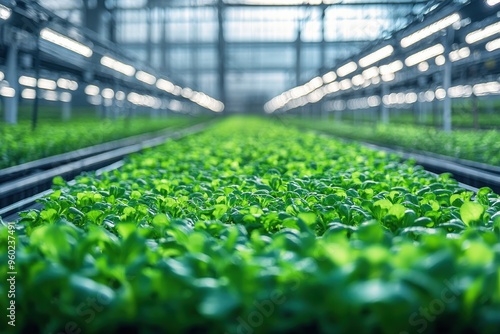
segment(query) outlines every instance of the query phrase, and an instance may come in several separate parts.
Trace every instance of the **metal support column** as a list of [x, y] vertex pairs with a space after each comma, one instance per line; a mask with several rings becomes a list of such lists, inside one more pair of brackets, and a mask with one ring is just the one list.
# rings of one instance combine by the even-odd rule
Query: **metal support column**
[[473, 93], [471, 97], [472, 101], [472, 105], [473, 119], [473, 125], [475, 130], [478, 130], [479, 128], [479, 116], [477, 96], [474, 94]]
[[320, 59], [320, 63], [321, 69], [323, 72], [326, 68], [326, 46], [325, 25], [325, 14], [327, 6], [323, 5], [321, 8], [321, 40]]
[[152, 41], [153, 27], [152, 20], [153, 22], [153, 9], [151, 8], [147, 8], [147, 14], [146, 19], [147, 31], [146, 52], [146, 58], [147, 62], [151, 65], [153, 62], [153, 45]]
[[71, 118], [71, 102], [69, 101], [64, 101], [66, 102], [62, 102], [62, 120], [65, 121], [69, 121]]
[[88, 0], [84, 0], [84, 18], [85, 26], [90, 29], [97, 33], [105, 38], [109, 38], [108, 33], [109, 35], [110, 30], [106, 28], [106, 23], [104, 19], [104, 14], [106, 10], [105, 0], [94, 0], [96, 1]]
[[15, 91], [15, 95], [12, 97], [4, 97], [5, 105], [5, 122], [11, 124], [17, 124], [18, 108], [18, 97], [19, 93], [18, 84], [18, 49], [17, 42], [15, 41], [10, 44], [7, 55], [5, 79], [9, 82], [10, 87], [12, 87]]
[[341, 123], [342, 121], [342, 112], [344, 111], [338, 110], [334, 110], [334, 122], [337, 123]]
[[301, 84], [301, 36], [302, 30], [301, 23], [299, 20], [297, 30], [297, 36], [295, 44], [296, 48], [296, 56], [295, 71], [296, 79], [295, 77], [296, 85], [297, 86]]
[[109, 40], [114, 43], [117, 43], [117, 16], [116, 18], [117, 12], [115, 7], [113, 7], [113, 8], [109, 10], [110, 16], [109, 14], [108, 28]]
[[321, 118], [326, 121], [329, 117], [329, 111], [327, 109], [327, 104], [322, 101], [319, 107], [320, 108]]
[[[448, 92], [451, 85], [452, 67], [452, 62], [447, 58], [444, 65], [443, 76], [443, 88], [445, 91], [445, 97], [443, 103], [443, 131], [450, 132], [452, 128], [452, 116], [451, 99]], [[448, 27], [446, 36], [444, 36], [445, 40], [445, 54], [449, 54], [451, 50], [451, 45], [453, 41], [454, 30], [452, 27]]]
[[162, 15], [163, 15], [161, 24], [161, 30], [160, 41], [161, 49], [160, 51], [161, 55], [160, 59], [161, 58], [160, 62], [162, 70], [168, 71], [169, 57], [169, 51], [167, 47], [167, 42], [168, 20], [168, 10], [169, 9], [165, 8], [162, 11]]
[[419, 76], [417, 80], [418, 84], [418, 91], [419, 91], [416, 104], [417, 104], [417, 114], [416, 123], [421, 125], [425, 123], [426, 113], [426, 105], [424, 94], [426, 93], [423, 93], [427, 87], [427, 78], [424, 76]]
[[218, 0], [218, 6], [217, 4], [218, 14], [218, 83], [219, 93], [220, 99], [222, 103], [226, 104], [226, 68], [226, 61], [224, 32], [224, 12], [224, 4], [222, 0]]
[[[40, 99], [40, 89], [38, 83], [39, 78], [40, 80], [40, 39], [38, 36], [36, 39], [36, 47], [34, 59], [35, 75], [35, 79], [37, 80], [37, 84], [35, 87], [35, 98], [33, 103], [32, 120], [32, 128], [33, 132], [36, 129], [38, 122], [39, 103]], [[39, 34], [36, 35], [39, 36]]]
[[381, 97], [382, 101], [380, 105], [381, 107], [381, 122], [384, 124], [388, 124], [389, 122], [389, 111], [387, 106], [383, 101], [383, 96], [385, 96], [389, 94], [389, 88], [388, 84], [382, 84], [381, 95]]
[[204, 10], [200, 7], [193, 6], [190, 12], [191, 13], [190, 22], [191, 22], [190, 27], [191, 27], [190, 34], [190, 43], [191, 65], [191, 70], [192, 76], [191, 74], [192, 83], [191, 83], [193, 87], [197, 87], [199, 82], [198, 73], [198, 38], [200, 34], [197, 13], [194, 13], [194, 10]]

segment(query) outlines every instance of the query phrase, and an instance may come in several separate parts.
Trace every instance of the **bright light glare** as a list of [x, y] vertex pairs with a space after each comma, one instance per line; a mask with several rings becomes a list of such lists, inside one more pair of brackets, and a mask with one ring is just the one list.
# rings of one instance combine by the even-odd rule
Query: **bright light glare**
[[57, 87], [57, 85], [55, 81], [53, 80], [41, 78], [39, 79], [38, 80], [38, 87], [42, 89], [51, 90], [55, 90]]
[[356, 75], [352, 78], [352, 84], [356, 86], [360, 86], [364, 84], [365, 80], [363, 76], [360, 74]]
[[103, 56], [100, 61], [102, 65], [112, 69], [128, 76], [132, 76], [134, 75], [136, 70], [133, 66], [129, 65], [107, 56]]
[[446, 97], [447, 93], [446, 92], [443, 88], [438, 88], [435, 92], [435, 96], [438, 100], [442, 100]]
[[353, 61], [350, 62], [342, 66], [337, 69], [337, 74], [339, 77], [343, 77], [353, 72], [357, 69], [357, 64]]
[[457, 50], [452, 51], [449, 53], [449, 57], [450, 61], [454, 62], [468, 57], [470, 56], [470, 51], [469, 47], [464, 47]]
[[424, 61], [424, 62], [419, 63], [418, 66], [418, 70], [422, 72], [424, 72], [428, 70], [429, 69], [429, 65], [428, 63]]
[[445, 64], [446, 60], [446, 58], [442, 55], [440, 55], [436, 57], [435, 60], [436, 65], [441, 66]]
[[156, 81], [156, 77], [153, 75], [149, 73], [142, 71], [138, 71], [135, 76], [140, 81], [146, 83], [150, 85], [154, 85]]
[[171, 82], [165, 79], [159, 79], [156, 83], [156, 87], [169, 93], [173, 93], [174, 89], [175, 89], [175, 85]]
[[405, 59], [405, 64], [408, 66], [413, 66], [421, 62], [437, 56], [443, 53], [444, 52], [444, 48], [442, 44], [437, 44], [433, 46], [420, 51], [415, 53], [411, 55]]
[[117, 91], [115, 95], [115, 97], [118, 101], [122, 101], [126, 98], [126, 94], [122, 91]]
[[490, 81], [492, 82], [487, 82], [474, 85], [473, 87], [473, 91], [476, 96], [481, 96], [491, 94], [496, 94], [500, 93], [500, 83], [496, 81]]
[[50, 101], [56, 101], [58, 100], [58, 96], [57, 92], [53, 91], [43, 91], [42, 94], [41, 93], [43, 99]]
[[350, 80], [349, 79], [345, 79], [341, 81], [340, 80], [339, 85], [341, 90], [347, 90], [351, 88], [352, 86], [352, 84]]
[[0, 19], [6, 20], [11, 16], [12, 12], [13, 11], [9, 8], [5, 6], [0, 4]]
[[59, 100], [62, 102], [67, 102], [65, 103], [71, 102], [72, 98], [72, 94], [68, 92], [61, 92], [59, 95]]
[[106, 99], [111, 99], [113, 98], [115, 94], [113, 90], [114, 89], [108, 88], [104, 88], [101, 93], [102, 97]]
[[366, 67], [375, 63], [383, 59], [388, 57], [394, 52], [394, 48], [390, 45], [386, 45], [380, 49], [360, 59], [358, 63], [362, 67]]
[[487, 38], [496, 34], [500, 32], [500, 22], [496, 22], [496, 23], [490, 25], [472, 32], [466, 35], [465, 40], [468, 44], [472, 44]]
[[330, 71], [322, 76], [323, 83], [325, 83], [325, 84], [333, 82], [337, 77], [336, 73], [334, 71]]
[[85, 45], [72, 39], [52, 30], [48, 28], [43, 28], [40, 33], [41, 38], [50, 42], [54, 44], [58, 45], [83, 56], [87, 57], [91, 57], [93, 53], [92, 49]]
[[395, 78], [395, 74], [393, 73], [389, 73], [382, 75], [382, 81], [386, 82], [393, 81]]
[[457, 13], [455, 13], [442, 19], [403, 38], [400, 43], [403, 48], [405, 48], [414, 44], [425, 38], [426, 38], [439, 31], [451, 25], [460, 20], [460, 15]]
[[397, 60], [385, 65], [380, 66], [379, 71], [381, 75], [393, 74], [399, 71], [403, 68], [403, 63], [399, 60]]
[[20, 76], [18, 80], [19, 84], [23, 85], [24, 86], [31, 87], [35, 87], [37, 82], [36, 78], [27, 76]]
[[369, 79], [373, 78], [379, 75], [379, 71], [378, 67], [374, 66], [367, 69], [362, 72], [363, 77], [368, 80]]
[[30, 88], [27, 88], [22, 91], [21, 96], [24, 99], [34, 99], [36, 96], [36, 92], [35, 90]]
[[86, 85], [85, 92], [86, 94], [91, 96], [95, 96], [99, 94], [100, 90], [98, 86], [94, 85], [88, 85], [87, 87]]
[[340, 0], [240, 0], [236, 1], [227, 1], [229, 4], [233, 3], [249, 5], [265, 6], [294, 5], [312, 5], [331, 4], [335, 4], [340, 2]]
[[15, 89], [11, 88], [13, 87], [4, 86], [0, 88], [0, 96], [7, 97], [15, 97], [16, 93]]
[[182, 89], [181, 96], [184, 96], [182, 97], [190, 99], [193, 95], [193, 90], [191, 88], [187, 87]]
[[491, 52], [492, 51], [496, 50], [500, 48], [500, 38], [491, 41], [487, 43], [485, 47], [487, 51]]
[[57, 81], [57, 85], [59, 88], [66, 89], [74, 91], [78, 89], [78, 84], [76, 81], [68, 79], [63, 78], [59, 78]]

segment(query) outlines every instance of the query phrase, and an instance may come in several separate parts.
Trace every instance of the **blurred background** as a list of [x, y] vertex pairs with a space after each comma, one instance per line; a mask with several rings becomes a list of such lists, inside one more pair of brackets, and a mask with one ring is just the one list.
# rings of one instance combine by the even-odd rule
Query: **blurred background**
[[226, 102], [228, 109], [242, 111], [249, 107], [259, 107], [268, 99], [295, 84], [301, 83], [322, 68], [327, 68], [362, 49], [368, 42], [389, 35], [391, 31], [402, 27], [413, 19], [430, 4], [426, 1], [324, 1], [276, 1], [160, 0], [70, 1], [40, 0], [40, 4], [76, 25], [83, 26], [114, 42], [139, 60], [180, 78], [187, 84]]
[[[125, 115], [153, 108], [152, 113], [172, 112], [183, 113], [215, 112], [294, 113], [328, 116], [365, 122], [409, 122], [451, 129], [453, 110], [458, 125], [465, 127], [497, 127], [500, 122], [495, 112], [495, 94], [499, 93], [498, 74], [498, 2], [494, 0], [457, 0], [435, 1], [407, 0], [66, 0], [1, 0], [0, 66], [2, 81], [2, 121], [15, 124], [19, 115], [37, 119], [39, 108], [63, 108], [62, 117], [67, 119], [77, 107], [96, 106], [97, 114], [108, 116]], [[467, 40], [468, 35], [483, 30], [483, 34]], [[341, 67], [350, 63], [355, 67], [343, 71]], [[364, 57], [369, 66], [358, 63]], [[403, 46], [404, 38], [412, 41]]]

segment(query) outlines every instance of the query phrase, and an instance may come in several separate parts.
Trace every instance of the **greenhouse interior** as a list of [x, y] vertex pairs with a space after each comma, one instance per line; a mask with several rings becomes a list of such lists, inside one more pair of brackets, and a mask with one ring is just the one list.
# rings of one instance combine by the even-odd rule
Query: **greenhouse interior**
[[500, 0], [0, 0], [0, 307], [2, 311], [0, 333], [25, 334], [162, 333], [245, 334], [278, 333], [390, 334], [437, 333], [500, 334]]

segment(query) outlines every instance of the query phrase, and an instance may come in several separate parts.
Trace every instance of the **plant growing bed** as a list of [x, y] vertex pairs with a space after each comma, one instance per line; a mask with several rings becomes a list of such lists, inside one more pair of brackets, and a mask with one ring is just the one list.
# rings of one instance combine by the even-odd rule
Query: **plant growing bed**
[[[459, 187], [447, 174], [436, 177], [410, 162], [400, 164], [395, 156], [303, 132], [258, 118], [230, 118], [206, 131], [130, 157], [123, 167], [97, 178], [90, 174], [80, 175], [75, 185], [69, 186], [61, 179], [54, 180], [54, 193], [42, 200], [44, 209], [24, 212], [15, 232], [6, 226], [0, 227], [0, 244], [7, 249], [9, 235], [16, 235], [16, 327], [1, 323], [1, 332], [83, 333], [118, 332], [151, 333], [293, 333], [312, 332], [337, 333], [496, 333], [500, 323], [500, 197], [485, 187], [476, 194]], [[8, 257], [4, 254], [0, 263], [2, 283], [6, 281]], [[9, 301], [2, 297], [0, 307], [5, 310]], [[7, 296], [7, 285], [0, 285], [0, 293]]]
[[360, 140], [386, 145], [395, 146], [412, 150], [425, 151], [444, 155], [456, 158], [469, 160], [500, 167], [500, 132], [496, 130], [475, 131], [471, 130], [455, 130], [449, 133], [429, 127], [398, 124], [382, 125], [384, 124], [358, 125], [341, 122], [336, 122], [320, 120], [308, 120], [291, 117], [285, 117], [284, 122], [288, 124], [322, 131], [346, 138]]
[[200, 122], [209, 118], [205, 117], [194, 118], [190, 117], [171, 116], [163, 119], [139, 118], [107, 120], [87, 118], [78, 119], [69, 123], [59, 122], [45, 122], [38, 126], [35, 131], [31, 131], [31, 125], [27, 122], [23, 122], [17, 125], [0, 124], [0, 169], [51, 156], [110, 141], [140, 134], [162, 130], [167, 128], [176, 129]]

